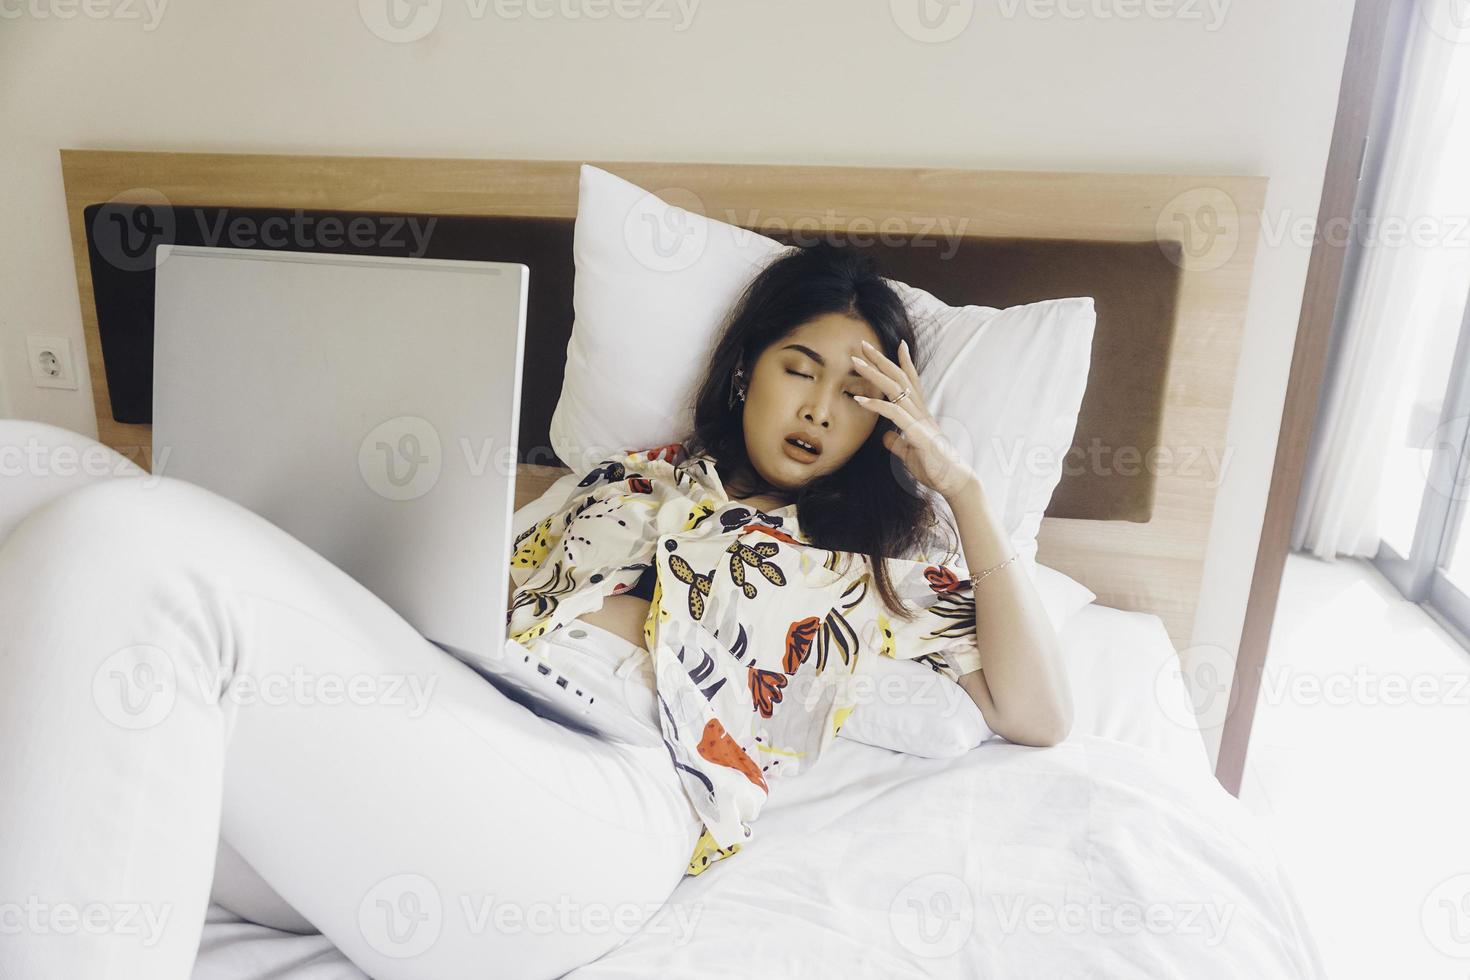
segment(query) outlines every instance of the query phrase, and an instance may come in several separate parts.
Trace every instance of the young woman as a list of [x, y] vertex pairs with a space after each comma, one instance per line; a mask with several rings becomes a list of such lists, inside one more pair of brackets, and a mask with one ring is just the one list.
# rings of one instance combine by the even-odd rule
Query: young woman
[[[383, 980], [558, 976], [616, 946], [639, 928], [697, 929], [697, 911], [667, 902], [708, 822], [695, 806], [673, 742], [643, 747], [601, 741], [540, 719], [424, 638], [370, 592], [293, 537], [224, 498], [171, 478], [118, 477], [72, 491], [36, 509], [0, 545], [0, 976], [187, 978], [209, 899], [268, 926], [322, 933], [368, 974]], [[985, 664], [958, 677], [998, 734], [1038, 746], [1064, 738], [1071, 713], [1048, 622], [973, 474], [950, 450], [926, 409], [913, 359], [914, 335], [901, 303], [869, 263], [846, 251], [818, 246], [778, 261], [759, 276], [735, 309], [698, 399], [689, 467], [661, 471], [702, 494], [691, 526], [723, 529], [874, 557], [906, 553], [933, 530], [932, 511], [915, 480], [950, 502], [974, 591], [973, 622], [960, 624]], [[645, 651], [664, 583], [690, 571], [662, 553], [649, 599], [619, 580], [616, 593], [557, 604], [546, 587], [552, 543], [544, 540], [511, 605], [511, 623], [535, 642], [579, 633], [620, 657]], [[689, 616], [705, 611], [710, 583], [695, 570], [686, 583]], [[603, 467], [586, 479], [609, 501], [608, 486], [634, 484]], [[900, 604], [881, 561], [871, 579], [885, 606]], [[748, 553], [771, 582], [782, 578], [760, 543]], [[649, 554], [625, 555], [632, 579]], [[719, 744], [710, 755], [744, 766]]]

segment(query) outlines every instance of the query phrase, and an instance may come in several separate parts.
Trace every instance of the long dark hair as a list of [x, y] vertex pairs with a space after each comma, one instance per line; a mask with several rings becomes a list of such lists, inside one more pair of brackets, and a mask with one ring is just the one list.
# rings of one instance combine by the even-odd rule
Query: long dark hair
[[[729, 313], [694, 401], [694, 430], [684, 442], [690, 454], [707, 453], [715, 458], [722, 482], [738, 472], [759, 480], [745, 449], [741, 404], [729, 407], [732, 374], [740, 364], [749, 372], [762, 352], [804, 323], [824, 314], [844, 314], [864, 320], [877, 333], [881, 351], [897, 363], [899, 342], [905, 340], [916, 365], [922, 365], [915, 329], [901, 298], [878, 271], [875, 260], [854, 248], [822, 242], [790, 251], [771, 262], [748, 285]], [[870, 437], [843, 466], [802, 486], [796, 494], [800, 527], [815, 546], [828, 550], [863, 554], [873, 572], [875, 586], [888, 610], [906, 620], [914, 615], [895, 590], [882, 557], [907, 557], [932, 541], [942, 525], [929, 496], [880, 438], [898, 427], [881, 416]], [[778, 489], [766, 485], [755, 492], [770, 492]]]

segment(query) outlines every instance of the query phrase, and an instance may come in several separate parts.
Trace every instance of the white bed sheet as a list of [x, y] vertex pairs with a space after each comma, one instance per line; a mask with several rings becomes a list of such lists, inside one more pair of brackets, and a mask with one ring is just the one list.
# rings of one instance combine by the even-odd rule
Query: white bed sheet
[[[1064, 745], [1038, 750], [993, 740], [957, 759], [927, 759], [839, 739], [813, 772], [776, 784], [745, 851], [680, 884], [663, 912], [608, 955], [567, 975], [575, 980], [666, 976], [701, 977], [810, 974], [839, 977], [1318, 977], [1321, 962], [1275, 855], [1253, 817], [1213, 779], [1167, 636], [1157, 617], [1092, 605], [1069, 622], [1061, 637], [1077, 704], [1074, 733]], [[321, 935], [298, 936], [247, 923], [214, 905], [205, 929], [194, 980], [356, 980], [364, 976]]]

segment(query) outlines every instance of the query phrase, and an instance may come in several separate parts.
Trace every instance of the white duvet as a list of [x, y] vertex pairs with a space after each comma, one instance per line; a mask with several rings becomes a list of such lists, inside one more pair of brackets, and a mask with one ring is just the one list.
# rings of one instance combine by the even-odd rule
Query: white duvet
[[[1211, 777], [1198, 732], [1178, 724], [1188, 696], [1166, 669], [1175, 657], [1158, 618], [1094, 605], [1077, 614], [1061, 636], [1078, 713], [1073, 736], [1060, 746], [1038, 750], [993, 740], [953, 760], [921, 758], [838, 738], [811, 773], [775, 784], [755, 838], [740, 854], [680, 883], [664, 910], [618, 948], [569, 975], [572, 980], [615, 978], [795, 977], [1096, 978], [1317, 978], [1324, 974], [1292, 891], [1258, 822]], [[322, 936], [296, 936], [239, 921], [217, 906], [211, 910], [193, 980], [359, 980], [364, 976]]]
[[[820, 769], [782, 785], [761, 816], [761, 835], [741, 854], [681, 883], [663, 910], [618, 948], [569, 975], [572, 980], [672, 977], [992, 977], [1287, 978], [1323, 976], [1291, 889], [1254, 819], [1205, 772], [1172, 764], [1155, 753], [1114, 740], [1084, 734], [1047, 750], [990, 742], [957, 759], [924, 759], [838, 739]], [[210, 924], [195, 978], [267, 976], [305, 980], [362, 976], [320, 937], [288, 936], [252, 925]], [[212, 946], [230, 945], [231, 969], [210, 957]]]
[[568, 975], [572, 978], [769, 976], [896, 977], [1115, 977], [1248, 978], [1321, 976], [1319, 962], [1294, 898], [1252, 817], [1207, 774], [1169, 765], [1153, 753], [1113, 740], [1083, 735], [1051, 749], [1032, 749], [994, 741], [954, 760], [920, 759], [839, 740], [821, 768], [789, 783], [761, 816], [762, 837], [736, 857], [680, 884], [664, 914], [605, 957]]

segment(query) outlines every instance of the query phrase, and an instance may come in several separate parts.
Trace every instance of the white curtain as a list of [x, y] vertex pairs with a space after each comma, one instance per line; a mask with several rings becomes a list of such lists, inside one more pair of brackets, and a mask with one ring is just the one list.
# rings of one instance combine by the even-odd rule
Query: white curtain
[[[1432, 340], [1449, 328], [1457, 332], [1466, 297], [1470, 194], [1470, 29], [1453, 18], [1467, 0], [1418, 0], [1409, 32], [1402, 74], [1371, 216], [1360, 216], [1354, 235], [1362, 244], [1360, 272], [1348, 293], [1338, 356], [1328, 379], [1308, 461], [1293, 534], [1293, 547], [1329, 559], [1342, 555], [1373, 556], [1385, 531], [1381, 517], [1386, 481], [1395, 489], [1389, 505], [1399, 507], [1398, 497], [1410, 496], [1415, 514], [1414, 472], [1422, 469], [1423, 411], [1412, 411], [1422, 381], [1447, 357]], [[1423, 492], [1423, 473], [1417, 472], [1417, 491]]]

